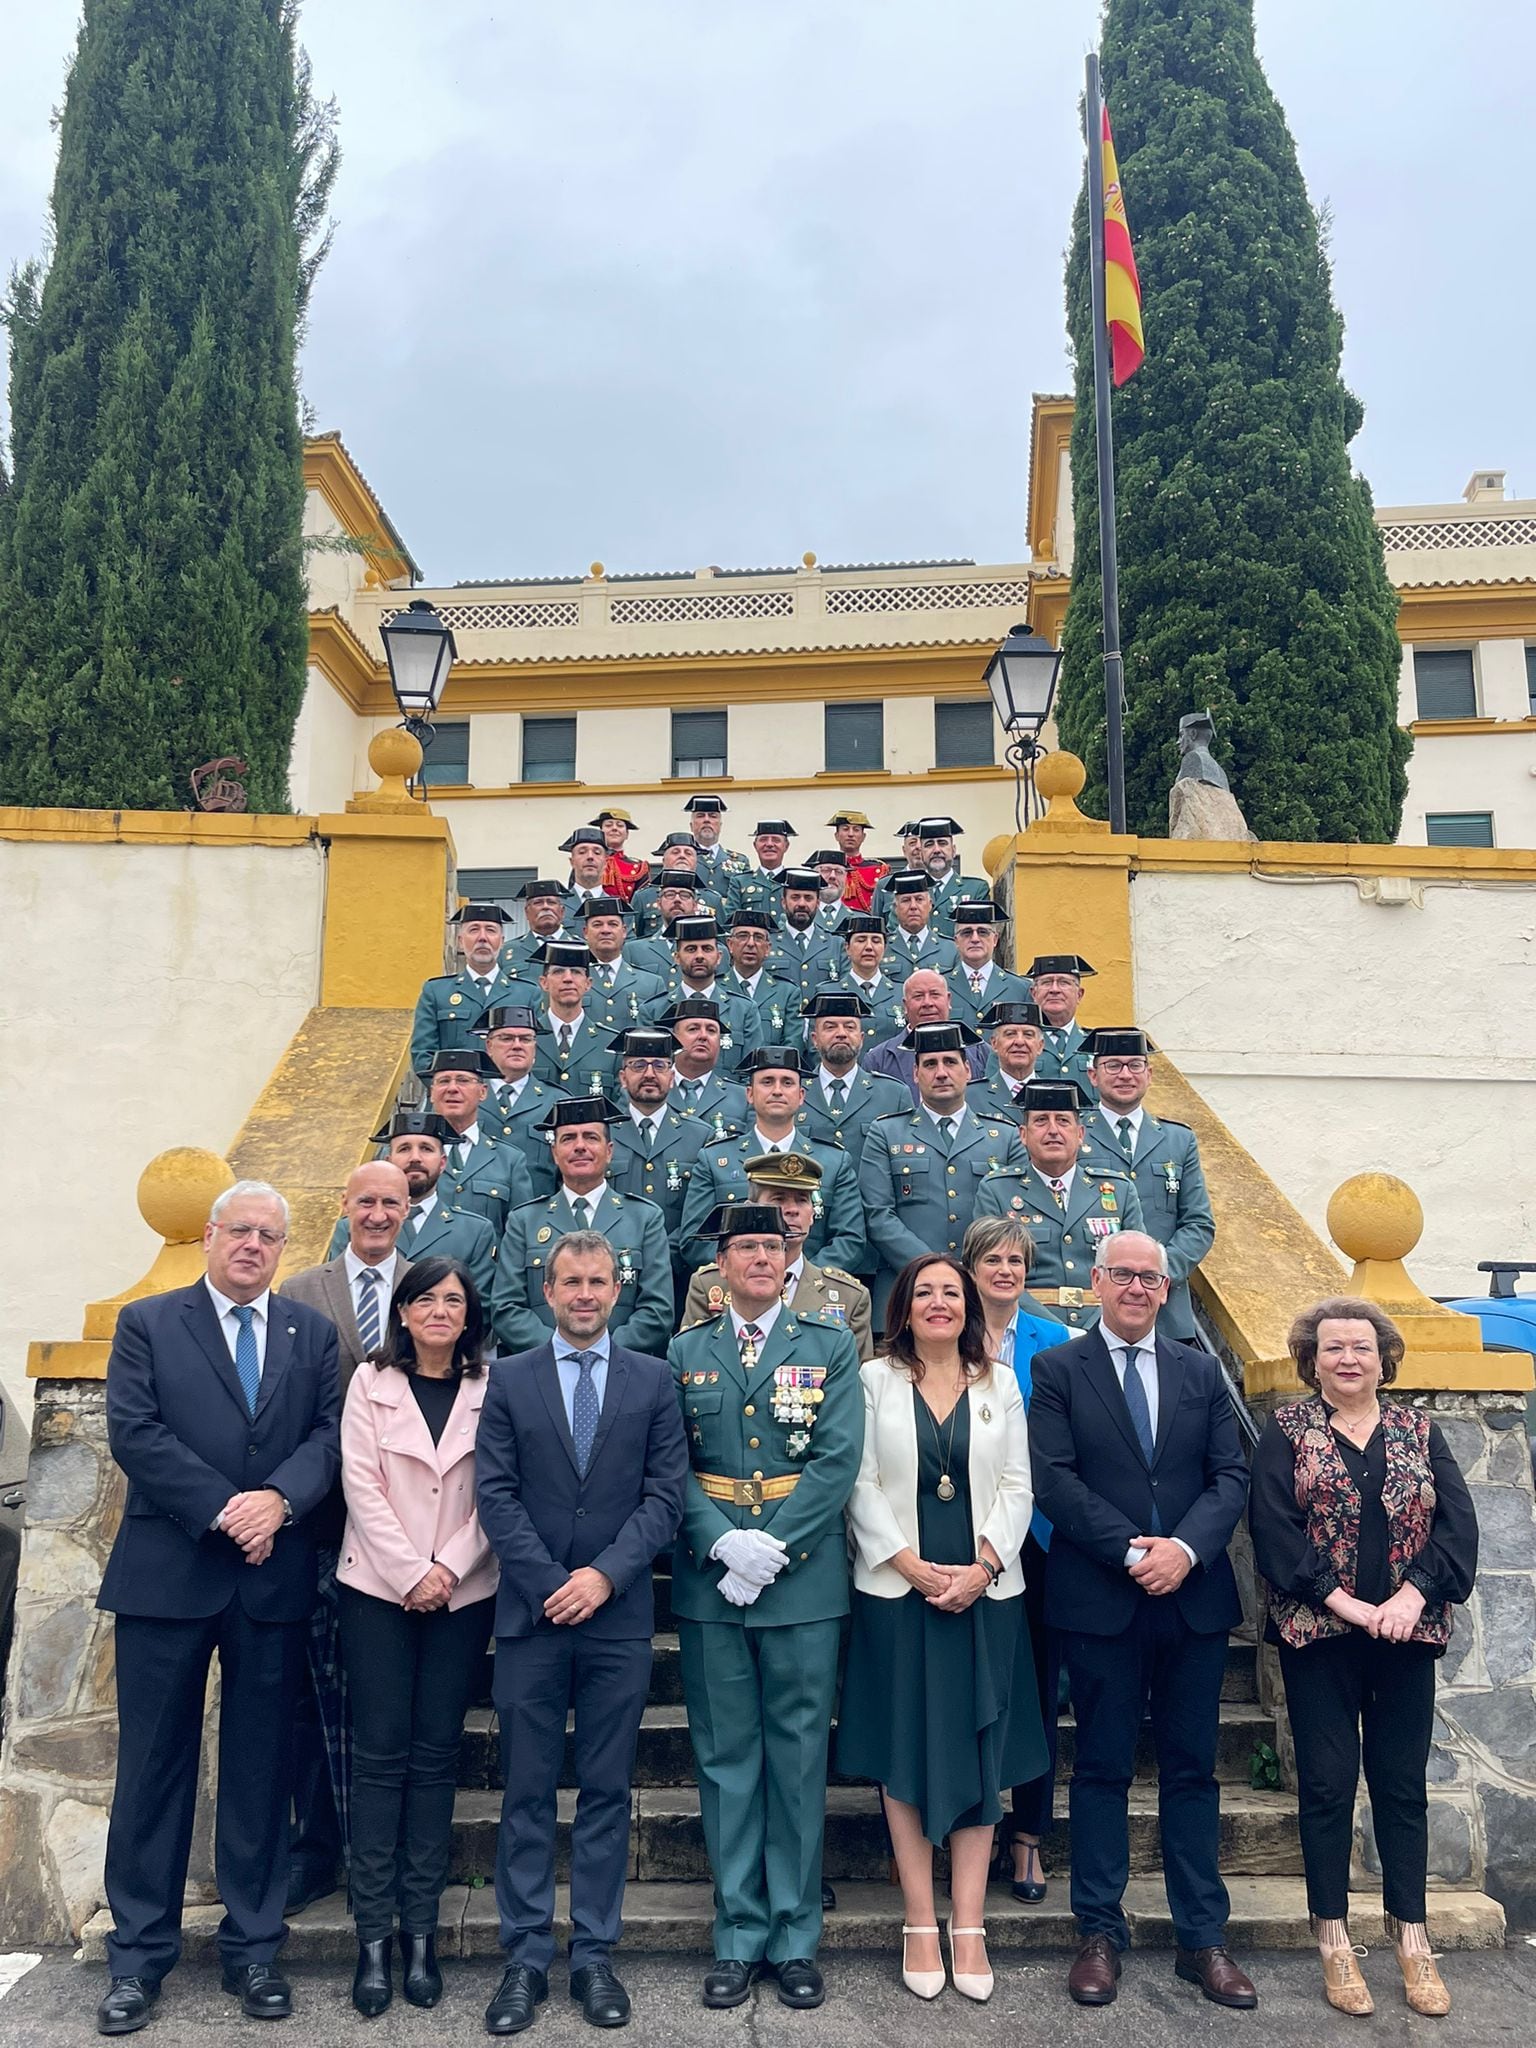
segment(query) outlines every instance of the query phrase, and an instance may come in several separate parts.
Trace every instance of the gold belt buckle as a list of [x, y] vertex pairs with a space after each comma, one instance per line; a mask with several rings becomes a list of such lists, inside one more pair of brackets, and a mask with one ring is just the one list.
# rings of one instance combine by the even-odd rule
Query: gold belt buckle
[[1083, 1306], [1086, 1298], [1085, 1291], [1080, 1288], [1071, 1287], [1059, 1289], [1057, 1295], [1058, 1305], [1079, 1308]]
[[764, 1498], [763, 1493], [762, 1482], [756, 1479], [740, 1480], [734, 1481], [734, 1504], [738, 1506], [761, 1506]]

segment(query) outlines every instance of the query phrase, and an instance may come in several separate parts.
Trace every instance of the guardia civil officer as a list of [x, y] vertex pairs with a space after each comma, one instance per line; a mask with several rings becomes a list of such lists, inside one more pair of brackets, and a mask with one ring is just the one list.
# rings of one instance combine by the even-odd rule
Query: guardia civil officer
[[672, 1579], [687, 1715], [694, 1748], [704, 1830], [715, 1882], [714, 1961], [704, 1977], [703, 2003], [718, 2008], [743, 2004], [759, 1975], [776, 1975], [779, 2000], [796, 2008], [821, 2005], [825, 1988], [815, 1959], [822, 1925], [820, 1870], [826, 1799], [826, 1763], [843, 1617], [849, 1606], [848, 1552], [843, 1517], [862, 1449], [863, 1409], [856, 1344], [846, 1327], [784, 1307], [785, 1241], [781, 1212], [764, 1204], [736, 1203], [716, 1217], [726, 1302], [712, 1319], [675, 1337], [669, 1349], [687, 1428], [691, 1469]]
[[1031, 998], [1039, 1007], [1045, 1021], [1045, 1043], [1035, 1066], [1040, 1080], [1069, 1079], [1076, 1083], [1090, 1102], [1093, 1092], [1089, 1075], [1087, 1034], [1077, 1021], [1077, 1012], [1083, 996], [1083, 981], [1097, 972], [1085, 959], [1075, 954], [1044, 954], [1036, 957], [1027, 971], [1031, 981]]
[[496, 1003], [532, 1002], [536, 996], [530, 979], [520, 979], [518, 970], [501, 959], [506, 912], [498, 903], [469, 903], [460, 907], [450, 919], [464, 964], [458, 973], [430, 978], [424, 984], [416, 1006], [410, 1045], [411, 1068], [418, 1073], [426, 1072], [437, 1050], [473, 1045], [473, 1028], [487, 1008]]

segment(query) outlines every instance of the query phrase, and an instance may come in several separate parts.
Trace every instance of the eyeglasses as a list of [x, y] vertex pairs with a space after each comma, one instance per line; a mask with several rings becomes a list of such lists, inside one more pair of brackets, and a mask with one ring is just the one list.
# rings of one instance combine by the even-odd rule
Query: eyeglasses
[[1157, 1270], [1136, 1269], [1120, 1266], [1110, 1266], [1100, 1269], [1116, 1287], [1126, 1288], [1137, 1282], [1149, 1292], [1155, 1291], [1163, 1282], [1165, 1276]]
[[1103, 1073], [1115, 1075], [1139, 1074], [1148, 1071], [1148, 1060], [1143, 1057], [1130, 1057], [1126, 1058], [1103, 1058], [1094, 1061], [1094, 1065]]
[[643, 1072], [663, 1072], [673, 1065], [672, 1059], [660, 1057], [655, 1058], [627, 1056], [624, 1065]]
[[286, 1241], [286, 1232], [249, 1224], [226, 1224], [217, 1222], [214, 1227], [223, 1231], [236, 1243], [242, 1243], [257, 1239], [263, 1247], [270, 1248]]

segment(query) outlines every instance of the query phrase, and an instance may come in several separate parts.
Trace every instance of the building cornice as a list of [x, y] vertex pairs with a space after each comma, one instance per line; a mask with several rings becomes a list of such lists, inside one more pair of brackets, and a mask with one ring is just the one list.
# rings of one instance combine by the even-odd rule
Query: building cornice
[[303, 477], [306, 488], [319, 493], [346, 535], [359, 543], [378, 582], [385, 585], [415, 581], [421, 573], [394, 524], [336, 431], [305, 439], [303, 454]]

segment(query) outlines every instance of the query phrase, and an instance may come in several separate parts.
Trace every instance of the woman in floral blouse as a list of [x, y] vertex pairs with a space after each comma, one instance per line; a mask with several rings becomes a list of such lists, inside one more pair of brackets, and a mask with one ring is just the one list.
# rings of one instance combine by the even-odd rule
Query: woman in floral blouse
[[1342, 2011], [1364, 2015], [1374, 2008], [1351, 1945], [1346, 1916], [1354, 1805], [1362, 1755], [1382, 1876], [1387, 1926], [1395, 1942], [1409, 2006], [1419, 2013], [1444, 2014], [1450, 2005], [1426, 1933], [1427, 1809], [1426, 1771], [1434, 1712], [1435, 1668], [1451, 1634], [1450, 1605], [1467, 1600], [1477, 1571], [1477, 1523], [1467, 1486], [1441, 1434], [1424, 1409], [1380, 1396], [1404, 1357], [1404, 1339], [1387, 1314], [1365, 1300], [1330, 1298], [1297, 1316], [1288, 1345], [1309, 1395], [1275, 1410], [1252, 1460], [1250, 1519], [1255, 1555], [1268, 1595], [1268, 1638], [1277, 1642], [1296, 1754], [1302, 1845], [1313, 1930], [1320, 1944], [1327, 2001]]

